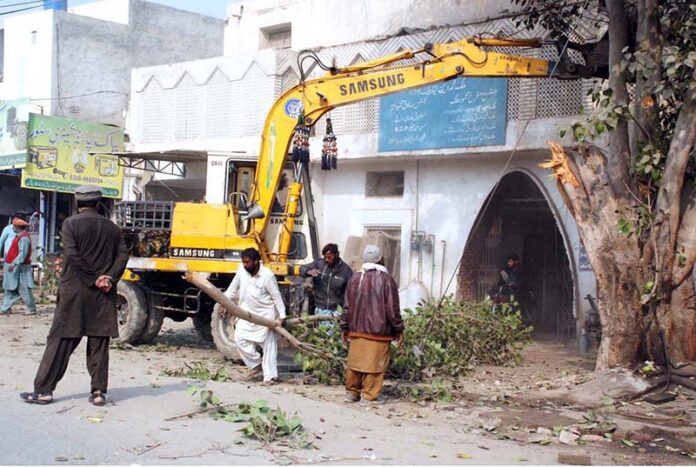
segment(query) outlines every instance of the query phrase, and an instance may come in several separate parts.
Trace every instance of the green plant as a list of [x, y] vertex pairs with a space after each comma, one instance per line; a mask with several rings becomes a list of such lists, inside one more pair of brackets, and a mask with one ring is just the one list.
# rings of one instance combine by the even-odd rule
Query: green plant
[[38, 301], [42, 304], [50, 304], [55, 302], [58, 291], [62, 266], [62, 260], [58, 258], [49, 259], [45, 257], [42, 262], [41, 271], [41, 280], [38, 288], [39, 294]]
[[340, 384], [344, 381], [345, 369], [345, 361], [347, 357], [347, 347], [342, 341], [341, 332], [336, 322], [318, 324], [308, 323], [294, 326], [293, 333], [300, 339], [308, 344], [317, 346], [332, 357], [324, 358], [297, 352], [294, 357], [296, 363], [302, 365], [303, 371], [314, 375], [323, 384]]
[[300, 448], [308, 448], [312, 446], [309, 435], [303, 427], [301, 418], [296, 415], [289, 416], [279, 406], [272, 410], [264, 399], [249, 403], [245, 402], [237, 404], [223, 405], [220, 400], [211, 390], [193, 385], [189, 388], [189, 392], [198, 399], [198, 404], [201, 409], [200, 413], [208, 412], [212, 418], [238, 424], [246, 421], [246, 425], [239, 430], [244, 436], [261, 441], [266, 445], [280, 438], [288, 438], [288, 443], [291, 447]]
[[399, 348], [392, 349], [392, 362], [388, 373], [393, 377], [417, 381], [424, 377], [436, 374], [456, 377], [467, 373], [475, 366], [481, 364], [494, 364], [501, 365], [519, 361], [521, 349], [530, 342], [532, 327], [524, 325], [519, 311], [514, 306], [503, 306], [495, 312], [489, 303], [462, 303], [454, 301], [451, 297], [446, 297], [441, 304], [437, 301], [431, 301], [404, 313], [405, 328], [404, 345]]
[[212, 371], [202, 362], [194, 362], [191, 364], [185, 362], [184, 367], [176, 369], [165, 369], [160, 373], [165, 376], [184, 377], [206, 381], [209, 380], [223, 382], [229, 380], [226, 368], [222, 367], [217, 368], [217, 370]]

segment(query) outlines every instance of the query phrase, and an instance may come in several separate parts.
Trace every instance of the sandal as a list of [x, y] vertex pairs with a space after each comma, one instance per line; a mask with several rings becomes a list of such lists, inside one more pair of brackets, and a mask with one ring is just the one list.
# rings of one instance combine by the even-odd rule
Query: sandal
[[93, 404], [95, 406], [104, 406], [106, 402], [106, 399], [104, 394], [102, 393], [97, 391], [97, 392], [92, 393], [90, 397], [89, 398], [89, 402]]
[[42, 393], [28, 392], [24, 392], [19, 395], [25, 402], [43, 405], [50, 404], [53, 400], [52, 393]]

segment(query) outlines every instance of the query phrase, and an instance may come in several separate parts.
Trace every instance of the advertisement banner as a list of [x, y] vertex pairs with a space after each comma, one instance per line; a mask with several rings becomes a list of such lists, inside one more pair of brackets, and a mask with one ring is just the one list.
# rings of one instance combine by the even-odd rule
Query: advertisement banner
[[26, 166], [27, 156], [26, 146], [27, 134], [27, 127], [30, 105], [29, 99], [10, 100], [0, 101], [0, 170], [22, 168]]
[[96, 185], [102, 188], [105, 197], [122, 198], [124, 168], [119, 165], [118, 157], [107, 154], [99, 154], [124, 151], [124, 134], [121, 128], [50, 116], [30, 114], [28, 128], [28, 158], [26, 166], [22, 173], [22, 188], [73, 193], [78, 186], [87, 184]]

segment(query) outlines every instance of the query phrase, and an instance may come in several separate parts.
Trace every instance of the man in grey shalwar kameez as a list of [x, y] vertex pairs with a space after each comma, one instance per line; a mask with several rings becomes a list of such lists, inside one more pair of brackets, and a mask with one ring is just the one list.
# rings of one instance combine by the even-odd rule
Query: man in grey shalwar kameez
[[29, 223], [16, 217], [13, 221], [13, 228], [16, 235], [4, 255], [4, 263], [3, 282], [4, 296], [0, 314], [9, 314], [12, 306], [22, 298], [27, 308], [25, 315], [36, 315], [36, 303], [32, 291], [34, 287], [31, 266], [31, 241], [30, 236], [26, 229]]

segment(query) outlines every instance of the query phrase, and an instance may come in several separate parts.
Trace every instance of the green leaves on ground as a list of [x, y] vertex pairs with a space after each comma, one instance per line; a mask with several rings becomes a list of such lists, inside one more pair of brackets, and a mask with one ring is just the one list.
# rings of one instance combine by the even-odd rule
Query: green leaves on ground
[[190, 364], [185, 362], [184, 367], [177, 369], [165, 369], [160, 373], [165, 376], [184, 377], [207, 381], [207, 380], [223, 382], [229, 379], [226, 368], [220, 367], [215, 370], [211, 370], [202, 362], [193, 362]]
[[[410, 381], [417, 381], [435, 374], [456, 377], [467, 373], [475, 366], [481, 364], [492, 364], [503, 365], [519, 361], [521, 349], [530, 342], [532, 328], [524, 325], [520, 312], [511, 306], [504, 305], [495, 312], [490, 302], [476, 303], [460, 303], [447, 296], [442, 302], [431, 301], [403, 314], [405, 325], [404, 345], [398, 349], [392, 346], [389, 376]], [[304, 371], [314, 375], [323, 383], [340, 383], [344, 377], [347, 348], [342, 342], [338, 326], [309, 324], [296, 327], [301, 332], [294, 332], [301, 340], [322, 348], [333, 356], [329, 359], [297, 355], [298, 362], [302, 362]], [[424, 392], [432, 389], [432, 398], [441, 400], [449, 397], [439, 388], [425, 388]]]
[[289, 416], [279, 406], [271, 410], [266, 400], [258, 400], [251, 403], [244, 402], [237, 404], [223, 405], [218, 397], [210, 389], [192, 386], [188, 389], [193, 397], [197, 398], [199, 407], [216, 420], [222, 420], [233, 423], [247, 423], [239, 430], [245, 436], [267, 444], [282, 438], [287, 438], [288, 445], [294, 448], [308, 448], [312, 446], [309, 435], [303, 427], [301, 418], [296, 415]]

